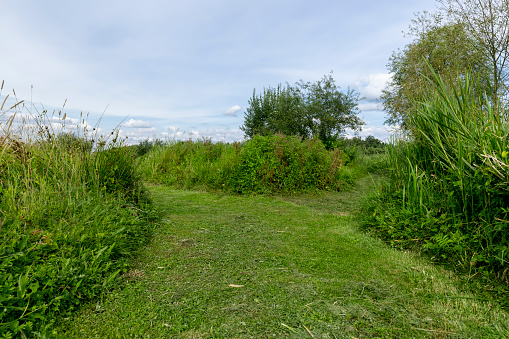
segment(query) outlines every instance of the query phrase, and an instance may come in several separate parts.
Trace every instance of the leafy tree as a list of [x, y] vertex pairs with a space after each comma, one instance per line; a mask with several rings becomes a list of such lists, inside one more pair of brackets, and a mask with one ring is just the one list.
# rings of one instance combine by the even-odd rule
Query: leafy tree
[[358, 116], [358, 103], [360, 99], [359, 94], [353, 90], [349, 89], [345, 93], [341, 91], [330, 74], [315, 83], [301, 81], [292, 86], [287, 83], [285, 87], [281, 84], [274, 88], [264, 89], [262, 93], [257, 95], [256, 88], [246, 110], [244, 125], [240, 127], [244, 132], [246, 137], [251, 138], [255, 135], [268, 135], [278, 133], [289, 135], [296, 135], [309, 139], [316, 137], [329, 147], [344, 134], [346, 127], [358, 131], [364, 123]]
[[308, 134], [306, 130], [306, 124], [304, 120], [304, 114], [303, 110], [304, 104], [300, 95], [293, 88], [288, 85], [284, 87], [280, 84], [275, 88], [264, 89], [262, 93], [257, 95], [255, 88], [253, 95], [246, 110], [244, 124], [241, 128], [244, 132], [246, 137], [252, 138], [255, 135], [267, 135], [281, 133], [288, 135], [299, 135], [304, 136]]
[[[393, 77], [382, 92], [381, 99], [384, 109], [387, 114], [386, 124], [399, 125], [405, 130], [411, 130], [409, 123], [409, 114], [415, 111], [414, 105], [431, 90], [427, 79], [433, 78], [431, 68], [443, 78], [447, 80], [446, 84], [453, 85], [468, 72], [483, 79], [490, 71], [489, 63], [477, 41], [470, 36], [462, 23], [445, 23], [443, 17], [439, 15], [430, 15], [425, 11], [413, 21], [409, 34], [415, 39], [401, 51], [393, 53], [387, 66]], [[475, 89], [483, 93], [492, 93], [487, 81], [480, 81], [481, 87]]]
[[440, 9], [452, 20], [463, 25], [470, 38], [476, 41], [476, 51], [482, 53], [489, 64], [491, 71], [491, 83], [493, 84], [492, 99], [493, 103], [498, 103], [498, 98], [507, 97], [508, 89], [507, 83], [509, 79], [509, 73], [506, 66], [509, 62], [509, 0], [437, 0], [442, 6]]

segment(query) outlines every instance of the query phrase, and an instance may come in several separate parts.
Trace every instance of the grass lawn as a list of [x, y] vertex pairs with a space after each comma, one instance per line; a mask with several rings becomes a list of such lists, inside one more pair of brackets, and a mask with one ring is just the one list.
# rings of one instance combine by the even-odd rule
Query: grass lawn
[[78, 316], [63, 321], [59, 333], [68, 338], [365, 338], [498, 338], [509, 337], [509, 314], [495, 305], [461, 289], [458, 278], [448, 271], [430, 264], [413, 254], [388, 248], [384, 243], [359, 231], [355, 219], [358, 198], [370, 188], [370, 179], [364, 179], [350, 192], [289, 197], [237, 196], [151, 187], [151, 193], [165, 215], [153, 242], [140, 253], [131, 271], [123, 276], [124, 285], [95, 304], [86, 306]]

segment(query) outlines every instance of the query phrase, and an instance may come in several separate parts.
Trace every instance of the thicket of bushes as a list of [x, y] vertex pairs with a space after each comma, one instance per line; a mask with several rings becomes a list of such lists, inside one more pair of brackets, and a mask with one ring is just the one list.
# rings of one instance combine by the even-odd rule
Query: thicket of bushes
[[397, 246], [418, 246], [438, 260], [444, 261], [473, 276], [484, 276], [490, 279], [494, 278], [507, 284], [509, 280], [509, 126], [506, 113], [500, 103], [494, 103], [476, 91], [475, 79], [465, 76], [452, 90], [448, 90], [441, 79], [437, 77], [432, 84], [436, 90], [422, 102], [418, 111], [410, 116], [411, 136], [404, 139], [395, 140], [389, 147], [390, 181], [367, 208], [365, 225]]
[[339, 148], [328, 152], [320, 140], [303, 140], [297, 136], [271, 135], [269, 136], [256, 136], [252, 139], [241, 143], [226, 144], [222, 143], [212, 143], [206, 140], [196, 142], [190, 141], [178, 141], [157, 147], [140, 159], [140, 170], [145, 179], [164, 184], [188, 188], [203, 185], [215, 189], [221, 189], [239, 193], [256, 192], [260, 193], [293, 192], [315, 189], [340, 190], [352, 182], [356, 174], [355, 169], [344, 166], [353, 159]]
[[0, 142], [0, 337], [32, 337], [39, 333], [51, 333], [51, 324], [56, 319], [75, 309], [84, 302], [100, 295], [114, 284], [118, 276], [127, 269], [126, 258], [149, 238], [152, 228], [151, 219], [154, 213], [150, 205], [138, 174], [133, 166], [134, 154], [126, 148], [114, 143], [105, 144], [92, 152], [92, 142], [85, 139], [51, 133], [51, 129], [43, 129], [34, 133], [31, 140], [19, 138], [19, 134], [3, 130]]

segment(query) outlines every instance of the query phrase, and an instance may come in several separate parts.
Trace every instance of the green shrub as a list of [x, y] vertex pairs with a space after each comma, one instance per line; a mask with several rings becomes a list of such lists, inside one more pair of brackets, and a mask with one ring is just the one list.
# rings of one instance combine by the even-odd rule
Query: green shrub
[[256, 136], [245, 144], [239, 154], [230, 176], [226, 181], [226, 186], [233, 191], [245, 193], [250, 192], [292, 192], [313, 189], [330, 189], [337, 190], [341, 188], [352, 180], [341, 171], [343, 164], [342, 153], [337, 149], [333, 151], [327, 151], [322, 143], [318, 140], [302, 140], [295, 136], [273, 135], [271, 136]]
[[146, 139], [135, 145], [130, 147], [134, 150], [134, 151], [137, 157], [138, 156], [139, 157], [150, 152], [153, 148], [162, 147], [165, 143], [163, 140], [159, 139], [152, 140]]
[[137, 202], [141, 199], [145, 199], [145, 191], [141, 181], [141, 177], [134, 165], [135, 155], [130, 149], [119, 146], [112, 146], [105, 149], [100, 149], [93, 153], [90, 171], [95, 177], [93, 181], [99, 186], [95, 188], [109, 193], [119, 194], [125, 196], [127, 200]]

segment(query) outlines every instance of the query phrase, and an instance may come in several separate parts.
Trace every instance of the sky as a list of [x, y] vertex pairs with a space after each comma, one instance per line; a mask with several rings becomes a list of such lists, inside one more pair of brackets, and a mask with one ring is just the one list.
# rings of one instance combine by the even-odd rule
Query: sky
[[[117, 128], [130, 144], [147, 139], [207, 139], [229, 142], [245, 138], [241, 129], [247, 104], [254, 91], [286, 82], [292, 84], [300, 80], [315, 82], [331, 72], [337, 84], [345, 91], [351, 87], [365, 98], [360, 104], [360, 117], [367, 122], [359, 136], [372, 135], [380, 139], [388, 139], [391, 129], [383, 125], [385, 116], [377, 99], [390, 77], [386, 66], [392, 53], [412, 41], [403, 35], [417, 12], [434, 10], [436, 1], [368, 0], [345, 1], [331, 0], [259, 0], [255, 1], [233, 0], [165, 0], [123, 1], [111, 0], [68, 1], [60, 0], [3, 0], [0, 13], [0, 79], [5, 83], [0, 95], [2, 102], [9, 93], [0, 121], [5, 126], [6, 120], [16, 109], [6, 111], [14, 102], [14, 90], [18, 101], [24, 100], [25, 106], [17, 116], [40, 113], [45, 109], [50, 112], [48, 120], [56, 124], [93, 128], [102, 115], [98, 130], [105, 134]], [[80, 113], [89, 117], [83, 122]]]

